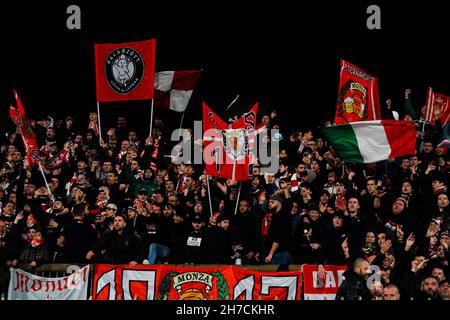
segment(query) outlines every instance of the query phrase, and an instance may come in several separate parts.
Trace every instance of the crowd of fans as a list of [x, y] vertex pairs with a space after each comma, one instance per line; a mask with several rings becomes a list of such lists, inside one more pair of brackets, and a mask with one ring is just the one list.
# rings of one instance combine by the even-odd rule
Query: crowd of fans
[[[1, 291], [7, 291], [8, 268], [26, 264], [33, 268], [46, 263], [177, 264], [319, 264], [319, 277], [324, 275], [324, 265], [349, 265], [345, 280], [338, 293], [337, 299], [450, 299], [448, 268], [450, 237], [450, 213], [448, 193], [450, 161], [446, 148], [437, 146], [440, 128], [421, 124], [406, 92], [404, 109], [393, 112], [390, 100], [384, 110], [384, 118], [401, 118], [417, 122], [417, 154], [372, 164], [345, 164], [321, 136], [320, 131], [303, 128], [294, 132], [280, 125], [276, 113], [263, 115], [260, 121], [268, 127], [280, 129], [279, 167], [277, 172], [269, 172], [256, 163], [249, 167], [249, 180], [241, 183], [209, 176], [209, 189], [203, 166], [187, 162], [177, 165], [170, 160], [172, 145], [166, 126], [169, 119], [155, 119], [152, 136], [140, 137], [127, 123], [127, 117], [119, 116], [115, 127], [106, 129], [107, 135], [100, 140], [96, 112], [90, 112], [88, 127], [79, 127], [71, 116], [59, 121], [48, 117], [39, 121], [30, 119], [30, 125], [36, 134], [40, 148], [40, 158], [50, 192], [45, 184], [38, 166], [30, 166], [25, 156], [22, 139], [16, 131], [2, 132], [0, 160], [0, 265]], [[380, 280], [371, 288], [366, 287], [365, 280], [370, 273], [369, 265], [379, 266]], [[187, 129], [184, 139], [193, 139]]]

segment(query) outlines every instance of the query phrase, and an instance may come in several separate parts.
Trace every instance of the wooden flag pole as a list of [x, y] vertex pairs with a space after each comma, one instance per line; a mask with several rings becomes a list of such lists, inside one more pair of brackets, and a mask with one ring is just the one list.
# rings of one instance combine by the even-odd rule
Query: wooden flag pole
[[239, 201], [241, 190], [242, 185], [242, 181], [240, 181], [240, 184], [237, 197], [235, 209], [234, 215], [238, 214], [237, 213], [237, 210], [239, 205]]
[[46, 187], [50, 195], [52, 196], [52, 193], [49, 186], [43, 170], [41, 162], [39, 160], [38, 165], [40, 170], [42, 174]]
[[98, 141], [103, 141], [102, 136], [102, 132], [101, 127], [100, 108], [98, 100], [97, 103], [97, 115], [98, 119], [99, 133], [99, 138], [100, 140]]
[[153, 124], [153, 119], [154, 99], [151, 99], [151, 110], [150, 125], [150, 131], [149, 135], [151, 138], [152, 134]]
[[181, 131], [184, 118], [185, 112], [184, 110], [181, 118], [181, 119], [179, 131], [179, 137], [178, 139], [182, 138], [181, 137]]
[[232, 105], [236, 102], [240, 95], [238, 94], [234, 100], [230, 103], [226, 109], [227, 111], [231, 106]]
[[206, 175], [207, 183], [207, 188], [209, 201], [210, 213], [211, 217], [213, 214], [212, 205], [211, 196], [209, 182], [209, 175]]

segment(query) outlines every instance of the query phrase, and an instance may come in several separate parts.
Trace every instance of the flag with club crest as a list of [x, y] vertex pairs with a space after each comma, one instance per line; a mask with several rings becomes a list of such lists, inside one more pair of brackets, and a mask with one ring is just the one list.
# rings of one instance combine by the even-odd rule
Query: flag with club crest
[[337, 103], [335, 117], [335, 124], [341, 124], [354, 122], [358, 121], [377, 120], [381, 119], [380, 115], [380, 111], [378, 91], [378, 83], [377, 78], [368, 74], [359, 68], [341, 59], [340, 79]]
[[206, 174], [213, 176], [217, 176], [238, 181], [244, 181], [249, 179], [249, 166], [252, 162], [252, 157], [257, 113], [258, 108], [258, 104], [255, 104], [250, 111], [246, 113], [236, 121], [228, 125], [221, 119], [203, 102], [203, 131], [204, 159], [206, 166]]
[[145, 41], [114, 44], [95, 44], [96, 84], [97, 101], [102, 102], [153, 99], [154, 94], [154, 79], [156, 40], [152, 39]]

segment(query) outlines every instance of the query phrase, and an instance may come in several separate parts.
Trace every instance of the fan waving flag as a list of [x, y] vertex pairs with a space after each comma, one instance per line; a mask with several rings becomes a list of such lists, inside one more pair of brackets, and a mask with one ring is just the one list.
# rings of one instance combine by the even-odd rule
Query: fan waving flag
[[29, 165], [33, 166], [39, 163], [39, 149], [37, 144], [36, 137], [30, 126], [27, 118], [25, 114], [25, 110], [23, 105], [16, 91], [14, 91], [17, 107], [10, 105], [10, 116], [12, 120], [16, 126], [22, 137], [24, 143], [25, 151]]
[[155, 81], [154, 85], [155, 91], [155, 96], [154, 105], [157, 107], [165, 107], [177, 112], [184, 112], [188, 104], [193, 91], [200, 76], [202, 70], [189, 70], [187, 71], [169, 71], [157, 72], [155, 75]]
[[341, 65], [339, 89], [335, 118], [335, 124], [342, 124], [360, 121], [377, 120], [381, 119], [380, 115], [380, 111], [378, 91], [378, 83], [377, 78], [372, 76], [355, 66], [341, 59]]
[[342, 159], [347, 162], [358, 163], [372, 163], [402, 156], [411, 155], [416, 154], [416, 132], [415, 125], [409, 122], [392, 120], [379, 120], [377, 121], [365, 121], [327, 127], [320, 129], [325, 137], [336, 150]]
[[436, 117], [438, 117], [440, 122], [442, 126], [446, 125], [450, 118], [450, 109], [449, 107], [450, 97], [444, 95], [439, 93], [434, 92], [430, 86], [427, 93], [427, 101], [424, 112], [424, 120], [430, 122], [433, 126], [435, 125]]
[[217, 176], [238, 181], [244, 181], [249, 179], [249, 165], [251, 161], [252, 146], [254, 142], [254, 135], [258, 105], [256, 103], [253, 108], [236, 121], [228, 125], [222, 120], [203, 102], [203, 131], [204, 159], [206, 166], [206, 174], [213, 176]]
[[95, 44], [96, 79], [97, 101], [102, 102], [118, 101], [152, 99], [154, 94], [154, 78], [155, 60], [156, 40], [152, 39], [146, 41], [115, 44]]

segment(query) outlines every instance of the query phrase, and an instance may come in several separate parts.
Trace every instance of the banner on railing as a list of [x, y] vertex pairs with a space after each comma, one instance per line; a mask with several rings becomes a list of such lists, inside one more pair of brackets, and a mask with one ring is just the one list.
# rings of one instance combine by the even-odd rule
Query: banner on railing
[[302, 267], [304, 286], [304, 300], [334, 300], [339, 287], [344, 280], [343, 273], [347, 270], [347, 266], [324, 265], [325, 272], [325, 276], [323, 279], [318, 276], [318, 265], [303, 265]]
[[97, 300], [300, 300], [302, 278], [301, 271], [279, 272], [259, 272], [236, 267], [205, 268], [187, 267], [177, 267], [164, 265], [158, 266], [140, 265], [132, 267], [128, 265], [96, 265], [94, 273], [92, 299]]
[[66, 277], [54, 278], [39, 277], [19, 269], [10, 268], [10, 279], [8, 293], [8, 300], [87, 300], [88, 294], [89, 265], [88, 265]]

